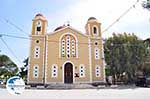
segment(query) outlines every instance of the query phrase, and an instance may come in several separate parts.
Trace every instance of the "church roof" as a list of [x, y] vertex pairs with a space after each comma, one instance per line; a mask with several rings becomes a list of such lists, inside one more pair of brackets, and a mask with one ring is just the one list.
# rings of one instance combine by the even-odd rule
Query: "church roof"
[[42, 17], [44, 16], [40, 13], [39, 13], [35, 15], [37, 16], [35, 17], [39, 16], [43, 16]]
[[62, 26], [57, 27], [54, 31], [60, 30], [61, 29], [65, 27], [64, 25]]
[[93, 20], [98, 20], [94, 17], [90, 17], [88, 20], [88, 21]]
[[85, 37], [87, 37], [89, 36], [85, 34], [80, 31], [78, 31], [78, 30], [74, 28], [69, 25], [70, 26], [61, 26], [56, 28], [53, 32], [49, 33], [48, 34], [48, 35], [52, 35], [58, 33], [58, 32], [68, 28], [74, 31], [75, 31], [81, 35]]
[[36, 14], [34, 19], [32, 20], [43, 19], [41, 20], [46, 20], [46, 18], [42, 15], [44, 14], [39, 13], [37, 14]]

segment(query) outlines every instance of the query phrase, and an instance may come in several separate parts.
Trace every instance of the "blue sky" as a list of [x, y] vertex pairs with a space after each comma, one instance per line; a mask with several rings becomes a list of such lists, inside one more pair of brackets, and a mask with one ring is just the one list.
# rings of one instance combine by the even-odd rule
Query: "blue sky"
[[[96, 17], [102, 24], [102, 31], [106, 28], [131, 6], [138, 0], [112, 0], [108, 2], [109, 1], [103, 0], [1, 0], [0, 15], [0, 34], [7, 34], [19, 36], [27, 37], [30, 35], [32, 22], [33, 17], [38, 13], [41, 13], [47, 18], [48, 22], [48, 32], [49, 32], [53, 31], [56, 27], [62, 25], [68, 21], [70, 22], [71, 26], [72, 26], [82, 32], [85, 33], [84, 27], [88, 18], [92, 16]], [[148, 11], [142, 8], [141, 5], [142, 0], [140, 0], [140, 2], [130, 11], [118, 22], [111, 28], [107, 31], [103, 33], [103, 38], [105, 38], [110, 37], [113, 32], [120, 33], [126, 32], [129, 33], [135, 33], [139, 38], [144, 39], [149, 38], [150, 36], [150, 11]], [[6, 37], [2, 37], [8, 45], [13, 51], [19, 59], [18, 61], [9, 51], [0, 39], [0, 50], [1, 50], [0, 54], [5, 54], [9, 56], [18, 66], [24, 65], [20, 62], [22, 61], [28, 56], [29, 52], [29, 40], [19, 39]], [[6, 19], [13, 23], [22, 29], [24, 32], [21, 31], [16, 28], [5, 21], [5, 19]]]
[[[60, 0], [21, 0], [3, 0], [1, 1], [0, 16], [0, 34], [7, 34], [11, 35], [27, 37], [29, 36], [31, 31], [32, 21], [33, 17], [38, 13], [42, 13], [45, 15], [47, 15], [55, 17], [55, 14], [60, 12], [66, 8], [68, 8], [66, 7], [72, 4], [70, 3], [75, 3], [75, 2], [68, 0], [63, 0], [63, 2]], [[28, 40], [12, 38], [3, 36], [2, 38], [4, 39], [7, 44], [11, 49], [14, 52], [15, 56], [13, 55], [12, 54], [3, 43], [0, 39], [0, 50], [1, 50], [0, 54], [5, 54], [7, 55], [20, 66], [24, 65], [21, 62], [28, 56], [29, 52], [29, 45], [30, 41]], [[8, 21], [14, 24], [23, 30], [23, 32], [19, 30], [10, 24], [6, 22], [6, 20], [10, 20]], [[16, 58], [17, 56], [17, 60]], [[67, 12], [67, 9], [66, 10]]]

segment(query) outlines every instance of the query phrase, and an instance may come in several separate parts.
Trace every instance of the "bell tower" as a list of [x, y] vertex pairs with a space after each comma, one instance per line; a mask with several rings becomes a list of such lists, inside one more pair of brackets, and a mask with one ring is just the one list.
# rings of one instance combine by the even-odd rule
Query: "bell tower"
[[85, 25], [86, 33], [86, 34], [92, 37], [101, 37], [101, 23], [99, 23], [97, 19], [94, 17], [90, 17], [87, 22], [86, 27]]
[[32, 35], [45, 35], [47, 26], [47, 21], [45, 17], [41, 14], [37, 14], [33, 20], [31, 21], [33, 21], [32, 26]]
[[95, 17], [90, 17], [87, 21], [87, 23], [85, 27], [86, 31], [86, 33], [89, 37], [89, 45], [90, 49], [89, 47], [90, 51], [89, 49], [89, 55], [91, 63], [92, 71], [92, 82], [96, 82], [103, 81], [105, 79], [104, 76], [104, 61], [103, 46], [101, 32], [101, 23], [99, 22], [98, 21]]
[[44, 70], [45, 66], [46, 49], [46, 35], [47, 21], [45, 17], [41, 14], [37, 14], [32, 21], [32, 31], [30, 37], [31, 37], [30, 44], [30, 49], [29, 64], [28, 81], [28, 83], [33, 84], [31, 83], [36, 84], [44, 84], [45, 80]]

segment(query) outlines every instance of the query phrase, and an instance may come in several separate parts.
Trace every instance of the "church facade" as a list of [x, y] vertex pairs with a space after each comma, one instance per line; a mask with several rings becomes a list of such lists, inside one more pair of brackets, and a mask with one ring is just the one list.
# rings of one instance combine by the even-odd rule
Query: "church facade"
[[32, 32], [30, 36], [31, 38], [30, 46], [29, 63], [28, 74], [28, 78], [27, 80], [28, 84], [53, 84], [58, 83], [65, 84], [86, 83], [98, 83], [105, 82], [105, 78], [104, 53], [102, 40], [101, 31], [101, 25], [96, 18], [92, 17], [89, 18], [85, 26], [86, 33], [82, 33], [69, 25], [70, 24], [58, 27], [52, 32], [47, 32], [47, 26], [48, 22], [45, 17], [41, 14], [37, 14], [34, 18], [32, 24]]

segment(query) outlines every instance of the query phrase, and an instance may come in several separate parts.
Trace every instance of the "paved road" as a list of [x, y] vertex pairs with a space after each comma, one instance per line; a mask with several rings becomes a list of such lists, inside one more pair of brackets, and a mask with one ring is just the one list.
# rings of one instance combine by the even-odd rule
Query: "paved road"
[[30, 98], [35, 99], [150, 99], [150, 88], [129, 88], [127, 89], [91, 89], [75, 90], [26, 90], [19, 96], [15, 96], [8, 93], [6, 89], [0, 89], [0, 99], [32, 99]]

